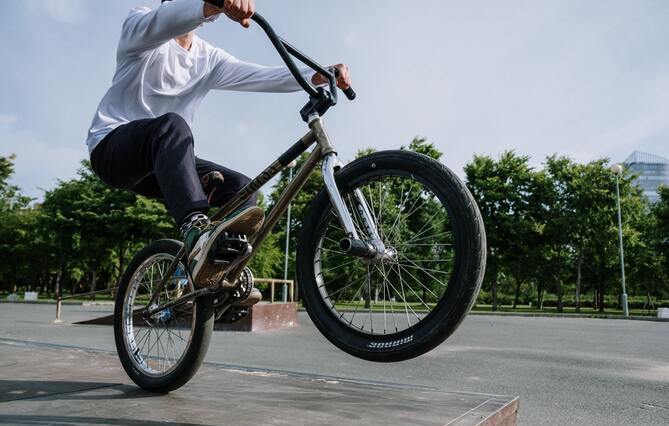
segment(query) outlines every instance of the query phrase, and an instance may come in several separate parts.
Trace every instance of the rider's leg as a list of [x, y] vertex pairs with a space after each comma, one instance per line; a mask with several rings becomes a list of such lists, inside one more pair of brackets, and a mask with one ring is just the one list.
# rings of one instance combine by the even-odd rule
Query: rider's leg
[[111, 186], [124, 189], [132, 189], [141, 183], [147, 186], [146, 178], [153, 174], [161, 195], [171, 213], [179, 225], [195, 212], [206, 212], [209, 206], [197, 173], [193, 148], [193, 137], [187, 122], [177, 114], [169, 113], [154, 119], [137, 120], [121, 126], [110, 133], [94, 150], [91, 156], [91, 161], [95, 172], [102, 180]]
[[[195, 161], [197, 172], [203, 184], [209, 203], [212, 207], [220, 207], [229, 200], [240, 190], [249, 183], [251, 179], [241, 173], [232, 170], [210, 161], [202, 159], [196, 157]], [[257, 206], [257, 196], [255, 193], [251, 198], [244, 203], [241, 207]], [[215, 173], [219, 173], [221, 178], [215, 179], [209, 178]]]

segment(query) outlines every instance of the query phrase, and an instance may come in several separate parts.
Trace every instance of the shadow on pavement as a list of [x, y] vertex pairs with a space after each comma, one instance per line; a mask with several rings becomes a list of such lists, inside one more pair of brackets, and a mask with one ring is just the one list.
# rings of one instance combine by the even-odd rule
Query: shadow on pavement
[[38, 425], [52, 425], [54, 424], [68, 426], [93, 424], [98, 425], [122, 426], [126, 425], [131, 426], [170, 426], [174, 425], [197, 426], [207, 426], [202, 424], [188, 423], [178, 422], [178, 423], [162, 421], [136, 420], [107, 418], [68, 416], [52, 416], [30, 415], [0, 415], [0, 424]]
[[[46, 401], [53, 400], [95, 400], [128, 399], [155, 397], [161, 395], [144, 391], [134, 386], [117, 383], [89, 382], [59, 381], [8, 380], [0, 380], [0, 403], [35, 398], [39, 398]], [[83, 394], [80, 393], [94, 390], [105, 390], [101, 393]], [[4, 423], [0, 417], [0, 424]]]

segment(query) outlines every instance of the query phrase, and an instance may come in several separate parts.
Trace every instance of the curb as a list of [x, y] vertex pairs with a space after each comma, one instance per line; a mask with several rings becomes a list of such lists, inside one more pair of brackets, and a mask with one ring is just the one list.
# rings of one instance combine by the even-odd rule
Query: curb
[[621, 315], [609, 315], [605, 314], [601, 315], [593, 314], [568, 314], [532, 313], [499, 312], [474, 311], [470, 311], [468, 315], [491, 316], [527, 317], [565, 318], [578, 318], [601, 319], [629, 320], [659, 322], [669, 322], [669, 318], [659, 318], [651, 316], [634, 316], [624, 317]]
[[[43, 305], [56, 305], [56, 300], [33, 301], [29, 301], [19, 300], [16, 301], [0, 300], [0, 304], [20, 304]], [[62, 305], [74, 305], [79, 306], [88, 302], [80, 301], [62, 301]]]

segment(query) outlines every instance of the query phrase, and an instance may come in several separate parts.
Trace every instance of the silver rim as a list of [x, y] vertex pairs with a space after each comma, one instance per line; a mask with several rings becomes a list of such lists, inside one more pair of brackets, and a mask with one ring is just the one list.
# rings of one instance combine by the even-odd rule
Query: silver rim
[[[195, 324], [196, 304], [192, 301], [180, 306], [163, 311], [147, 319], [132, 313], [146, 305], [154, 289], [163, 278], [174, 257], [166, 254], [156, 254], [144, 261], [132, 276], [125, 295], [123, 310], [123, 330], [125, 345], [131, 360], [136, 367], [145, 374], [155, 377], [165, 376], [176, 368], [189, 348]], [[160, 295], [156, 306], [179, 297], [194, 290], [193, 284], [181, 263], [180, 263]]]
[[[371, 261], [344, 255], [339, 246], [339, 242], [345, 235], [334, 212], [330, 212], [319, 241], [314, 259], [315, 277], [321, 296], [334, 315], [347, 325], [362, 332], [375, 335], [389, 335], [408, 329], [424, 319], [433, 309], [446, 292], [455, 264], [455, 242], [450, 216], [440, 200], [427, 186], [416, 180], [415, 176], [398, 175], [374, 177], [358, 186], [365, 198], [384, 244], [395, 253], [391, 259]], [[363, 225], [355, 197], [352, 192], [342, 195], [351, 214], [357, 230], [363, 239], [371, 238]]]

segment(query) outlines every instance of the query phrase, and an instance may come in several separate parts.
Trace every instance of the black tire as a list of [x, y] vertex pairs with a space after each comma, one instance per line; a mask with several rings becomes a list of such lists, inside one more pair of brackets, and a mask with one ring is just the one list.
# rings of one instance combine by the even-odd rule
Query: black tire
[[116, 298], [114, 317], [114, 332], [117, 351], [122, 364], [129, 377], [140, 387], [145, 390], [158, 393], [167, 393], [181, 387], [191, 379], [202, 363], [207, 352], [214, 324], [214, 315], [213, 296], [202, 296], [193, 301], [195, 313], [192, 323], [190, 338], [182, 355], [171, 370], [163, 374], [151, 375], [139, 368], [133, 361], [124, 337], [124, 331], [123, 317], [126, 295], [129, 290], [132, 278], [137, 270], [147, 261], [156, 256], [166, 255], [174, 258], [182, 246], [181, 242], [174, 240], [159, 240], [146, 247], [135, 256], [127, 268], [120, 282]]
[[[378, 152], [356, 160], [336, 173], [336, 179], [341, 195], [350, 194], [354, 189], [387, 175], [412, 179], [430, 189], [448, 215], [453, 236], [454, 258], [450, 279], [434, 309], [416, 324], [408, 323], [408, 328], [388, 334], [377, 334], [365, 332], [341, 320], [344, 314], [336, 311], [335, 301], [323, 295], [317, 275], [322, 266], [314, 266], [323, 260], [315, 254], [321, 249], [328, 224], [333, 219], [331, 202], [326, 191], [322, 190], [312, 202], [300, 233], [297, 250], [297, 278], [301, 288], [306, 310], [316, 326], [327, 339], [339, 348], [355, 357], [378, 362], [394, 362], [410, 359], [425, 353], [434, 348], [448, 338], [457, 328], [475, 302], [484, 276], [486, 252], [485, 229], [478, 208], [472, 196], [460, 179], [442, 164], [424, 155], [404, 150]], [[324, 277], [321, 271], [320, 284], [323, 288]]]

